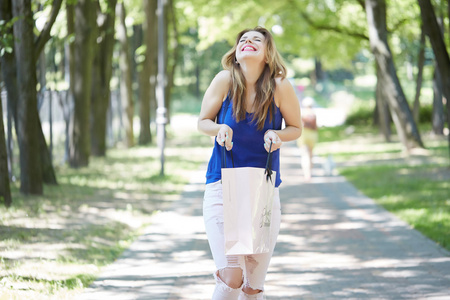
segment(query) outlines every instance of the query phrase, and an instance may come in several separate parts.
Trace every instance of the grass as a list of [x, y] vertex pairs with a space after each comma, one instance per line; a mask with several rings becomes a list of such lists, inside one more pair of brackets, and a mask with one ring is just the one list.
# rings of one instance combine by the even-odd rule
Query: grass
[[374, 199], [388, 210], [394, 213], [407, 222], [414, 228], [418, 230], [447, 249], [450, 249], [450, 182], [448, 177], [445, 177], [441, 174], [448, 173], [447, 167], [431, 164], [429, 165], [414, 166], [404, 165], [392, 166], [386, 165], [354, 167], [347, 168], [341, 171], [341, 174], [351, 181], [358, 189], [362, 191], [368, 196]]
[[161, 177], [160, 170], [159, 151], [156, 145], [126, 149], [111, 149], [105, 158], [92, 158], [88, 168], [72, 169], [66, 166], [60, 166], [56, 169], [59, 184], [55, 186], [44, 186], [44, 196], [24, 196], [20, 194], [18, 182], [12, 185], [13, 204], [10, 210], [0, 206], [0, 299], [66, 299], [71, 298], [93, 282], [103, 267], [111, 263], [119, 257], [151, 222], [152, 216], [160, 210], [164, 210], [179, 198], [184, 186], [188, 183], [190, 172], [196, 170], [204, 161], [210, 147], [210, 138], [197, 135], [193, 129], [183, 124], [183, 129], [168, 127], [167, 133], [168, 138], [165, 154], [165, 174]]
[[421, 134], [428, 149], [407, 156], [398, 142], [392, 143], [386, 143], [370, 127], [357, 127], [350, 130], [345, 126], [333, 128], [322, 128], [320, 134], [322, 142], [318, 145], [316, 153], [320, 155], [332, 155], [338, 166], [339, 173], [343, 175], [361, 191], [366, 195], [408, 223], [414, 228], [450, 251], [450, 163], [448, 159], [448, 147], [446, 138], [441, 138], [426, 134]]

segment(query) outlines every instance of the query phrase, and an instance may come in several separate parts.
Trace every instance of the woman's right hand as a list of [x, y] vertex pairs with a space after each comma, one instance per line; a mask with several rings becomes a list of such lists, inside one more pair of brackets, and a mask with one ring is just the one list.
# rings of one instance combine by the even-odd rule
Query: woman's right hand
[[229, 126], [225, 124], [221, 124], [219, 131], [216, 138], [217, 143], [222, 146], [225, 146], [227, 151], [229, 151], [232, 149], [233, 145], [232, 139], [233, 135], [233, 131]]

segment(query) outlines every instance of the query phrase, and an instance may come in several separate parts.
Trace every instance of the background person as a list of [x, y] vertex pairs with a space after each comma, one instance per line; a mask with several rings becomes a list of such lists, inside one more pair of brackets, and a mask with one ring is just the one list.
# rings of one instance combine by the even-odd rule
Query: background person
[[318, 135], [317, 118], [313, 108], [315, 101], [310, 97], [305, 97], [302, 102], [303, 109], [302, 110], [302, 116], [303, 130], [301, 138], [299, 140], [299, 146], [302, 150], [302, 166], [304, 177], [306, 181], [310, 181], [312, 176], [313, 160], [313, 150], [315, 146], [318, 141]]

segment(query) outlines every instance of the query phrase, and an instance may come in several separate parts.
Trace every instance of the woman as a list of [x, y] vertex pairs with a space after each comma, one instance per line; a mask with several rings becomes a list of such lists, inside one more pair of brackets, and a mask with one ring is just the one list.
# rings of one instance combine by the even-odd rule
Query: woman
[[[207, 236], [217, 269], [215, 273], [216, 285], [212, 299], [263, 299], [264, 282], [270, 259], [272, 255], [279, 229], [281, 214], [278, 187], [281, 182], [279, 167], [279, 149], [283, 142], [297, 139], [301, 134], [301, 121], [300, 110], [294, 89], [286, 78], [286, 68], [276, 48], [270, 32], [260, 26], [255, 28], [244, 30], [238, 34], [235, 45], [222, 59], [223, 70], [213, 79], [204, 96], [198, 122], [199, 131], [210, 136], [216, 136], [213, 152], [208, 166], [203, 211]], [[233, 149], [234, 167], [252, 166], [264, 168], [271, 142], [273, 169], [276, 173], [273, 214], [271, 233], [273, 244], [269, 253], [245, 256], [226, 256], [224, 249], [222, 192], [221, 181], [221, 146], [229, 150]], [[281, 129], [282, 117], [285, 121], [285, 128]], [[226, 152], [227, 160], [231, 160], [230, 153]]]
[[302, 159], [302, 166], [304, 173], [304, 177], [307, 182], [311, 180], [313, 163], [313, 150], [315, 146], [318, 141], [318, 130], [316, 116], [313, 109], [314, 104], [314, 100], [310, 97], [306, 97], [302, 102], [303, 106], [302, 114], [303, 132], [301, 138], [297, 141], [299, 141], [299, 146], [303, 148]]

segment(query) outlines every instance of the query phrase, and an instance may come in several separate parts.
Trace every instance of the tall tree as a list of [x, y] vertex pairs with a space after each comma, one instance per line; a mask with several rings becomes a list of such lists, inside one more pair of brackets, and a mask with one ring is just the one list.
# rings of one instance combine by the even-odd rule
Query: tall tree
[[[43, 132], [40, 118], [37, 109], [35, 112], [37, 114], [38, 125], [37, 123], [38, 132], [39, 150], [41, 163], [42, 167], [42, 171], [43, 181], [48, 184], [57, 184], [56, 174], [53, 166], [52, 157]], [[46, 22], [42, 30], [39, 35], [35, 40], [34, 44], [35, 58], [37, 60], [44, 48], [44, 47], [51, 37], [50, 33], [58, 15], [62, 5], [62, 0], [53, 0], [50, 13]]]
[[[17, 111], [18, 107], [19, 91], [17, 83], [17, 75], [16, 54], [13, 50], [12, 52], [6, 52], [2, 57], [2, 62], [3, 66], [2, 71], [4, 77], [8, 98], [8, 111], [13, 117], [16, 128], [16, 133], [19, 138], [20, 133], [17, 126], [19, 122], [17, 118], [18, 114]], [[35, 153], [39, 153], [42, 167], [42, 176], [45, 183], [52, 184], [57, 184], [56, 177], [52, 162], [50, 153], [43, 133], [42, 128], [38, 114], [37, 108], [30, 107], [29, 109], [34, 111], [37, 116], [36, 119], [38, 123], [36, 126], [38, 130], [37, 136], [39, 144], [39, 149]], [[61, 0], [55, 0], [52, 4], [51, 14], [42, 31], [34, 43], [34, 59], [36, 59], [43, 47], [50, 37], [49, 33], [61, 6]], [[1, 1], [0, 18], [8, 23], [13, 23], [12, 14], [12, 4], [10, 0]], [[12, 26], [11, 28], [11, 37], [12, 35]]]
[[[12, 201], [10, 189], [9, 178], [8, 173], [9, 175], [8, 168], [8, 157], [6, 148], [5, 135], [4, 127], [3, 122], [3, 107], [2, 102], [0, 97], [0, 203], [4, 202], [2, 203], [7, 207], [11, 206]], [[0, 93], [1, 95], [1, 88]]]
[[130, 45], [125, 21], [126, 13], [124, 2], [122, 2], [117, 5], [118, 16], [120, 20], [117, 32], [118, 38], [120, 45], [120, 65], [121, 73], [120, 88], [125, 134], [125, 143], [127, 147], [132, 147], [134, 144], [133, 119], [134, 113], [134, 109], [132, 93], [132, 72], [131, 68]]
[[424, 147], [417, 127], [397, 75], [392, 55], [387, 39], [386, 16], [386, 5], [385, 0], [366, 0], [365, 5], [369, 31], [370, 46], [379, 67], [381, 83], [395, 125], [401, 142], [406, 150], [418, 147]]
[[179, 53], [179, 48], [180, 40], [178, 29], [178, 21], [176, 11], [174, 8], [174, 0], [168, 0], [166, 12], [164, 17], [165, 17], [166, 28], [171, 29], [169, 34], [169, 30], [165, 30], [167, 44], [165, 48], [166, 53], [165, 58], [166, 58], [167, 80], [165, 88], [165, 105], [167, 109], [166, 115], [170, 123], [171, 99], [171, 93], [174, 85], [175, 71], [177, 66]]
[[91, 114], [90, 130], [91, 134], [91, 151], [94, 156], [104, 156], [106, 153], [106, 137], [107, 115], [111, 95], [110, 86], [110, 82], [112, 75], [112, 61], [115, 39], [114, 41], [115, 25], [115, 12], [117, 0], [107, 0], [105, 12], [101, 12], [101, 8], [97, 0], [97, 20], [95, 33], [97, 36], [94, 49], [95, 55], [93, 67], [91, 102], [92, 107]]
[[11, 0], [7, 0], [3, 1], [0, 1], [0, 18], [4, 23], [2, 26], [2, 46], [5, 50], [1, 56], [1, 70], [7, 95], [8, 132], [8, 146], [10, 165], [11, 171], [13, 167], [12, 152], [12, 122], [13, 120], [16, 127], [16, 135], [18, 134], [17, 125], [17, 102], [18, 96], [16, 63], [14, 50], [14, 43], [13, 24], [14, 22], [12, 14], [12, 5]]
[[445, 111], [443, 103], [443, 92], [442, 79], [436, 63], [434, 68], [433, 83], [433, 94], [432, 123], [432, 129], [435, 134], [439, 135], [443, 135], [444, 131], [445, 123]]
[[417, 123], [420, 121], [419, 118], [420, 98], [421, 90], [423, 79], [423, 72], [425, 61], [425, 33], [423, 27], [423, 23], [421, 27], [420, 43], [418, 57], [418, 71], [416, 81], [416, 90], [413, 107], [413, 113], [414, 119]]
[[71, 131], [69, 147], [69, 163], [71, 167], [80, 167], [89, 165], [90, 147], [90, 124], [89, 120], [91, 107], [92, 67], [94, 54], [94, 50], [96, 6], [94, 1], [89, 0], [79, 0], [75, 6], [74, 21], [74, 38], [73, 85], [71, 88], [74, 100], [74, 112], [71, 118]]
[[157, 67], [157, 18], [156, 14], [157, 4], [157, 0], [143, 0], [145, 19], [143, 26], [145, 53], [145, 58], [140, 67], [139, 78], [140, 89], [139, 100], [140, 127], [139, 144], [146, 144], [150, 142], [152, 138], [150, 128], [150, 116], [151, 106], [156, 107], [156, 98], [155, 94]]
[[[420, 8], [425, 31], [430, 40], [433, 50], [441, 79], [444, 96], [447, 100], [447, 118], [449, 125], [450, 123], [450, 60], [442, 32], [436, 18], [433, 5], [431, 4], [430, 0], [418, 0]], [[448, 135], [449, 147], [449, 155], [450, 153], [450, 134]], [[450, 3], [448, 3], [449, 7]]]
[[377, 82], [375, 94], [376, 102], [376, 115], [378, 119], [378, 124], [382, 134], [387, 142], [391, 142], [391, 117], [388, 104], [386, 100], [387, 96], [385, 95], [385, 91], [382, 85], [382, 80], [381, 76], [382, 76], [379, 65], [375, 63], [376, 67]]
[[34, 46], [33, 23], [33, 17], [31, 7], [31, 0], [17, 0], [12, 2], [13, 12], [13, 16], [18, 18], [14, 25], [15, 47], [17, 74], [17, 83], [19, 94], [17, 105], [17, 119], [18, 139], [20, 151], [20, 164], [21, 192], [25, 194], [42, 194], [43, 190], [42, 167], [39, 154], [38, 123], [36, 85], [36, 71]]

